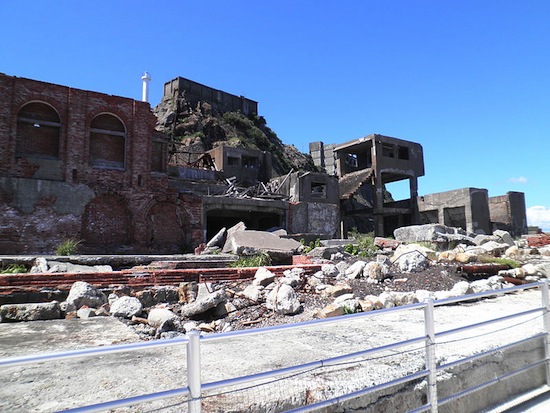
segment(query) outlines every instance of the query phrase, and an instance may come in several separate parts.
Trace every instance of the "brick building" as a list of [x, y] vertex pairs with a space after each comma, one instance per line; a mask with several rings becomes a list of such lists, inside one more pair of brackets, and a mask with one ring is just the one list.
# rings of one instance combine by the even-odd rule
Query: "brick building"
[[[283, 194], [277, 198], [258, 199], [226, 197], [227, 179], [234, 177], [248, 186], [269, 181], [271, 172], [271, 154], [261, 151], [221, 146], [204, 155], [220, 165], [215, 170], [191, 165], [169, 164], [170, 140], [155, 129], [156, 119], [149, 104], [131, 99], [0, 74], [0, 220], [0, 254], [53, 253], [58, 245], [71, 238], [82, 241], [80, 253], [180, 253], [189, 252], [223, 227], [242, 221], [251, 229], [285, 228], [290, 232], [308, 230], [294, 219], [300, 201], [289, 202]], [[257, 104], [206, 87], [186, 89], [185, 78], [166, 83], [174, 94], [184, 90], [206, 100], [213, 93], [223, 108], [257, 111]], [[319, 236], [330, 237], [339, 232], [337, 219], [332, 225], [323, 225], [328, 232]], [[320, 215], [316, 209], [309, 208], [314, 216]]]
[[155, 135], [154, 128], [156, 121], [149, 104], [131, 99], [0, 74], [0, 194], [0, 254], [52, 252], [63, 240], [74, 238], [83, 240], [84, 252], [102, 253], [131, 252], [180, 252], [202, 240], [201, 203], [199, 198], [170, 189], [167, 182], [163, 139]]

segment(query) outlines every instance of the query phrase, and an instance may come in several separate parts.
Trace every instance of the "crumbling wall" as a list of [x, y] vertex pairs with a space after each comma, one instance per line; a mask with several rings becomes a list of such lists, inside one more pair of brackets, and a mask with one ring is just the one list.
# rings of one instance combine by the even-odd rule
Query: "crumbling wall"
[[489, 202], [490, 218], [494, 229], [500, 229], [505, 230], [511, 233], [511, 235], [518, 237], [528, 232], [527, 224], [525, 198], [524, 193], [518, 192], [509, 192], [505, 195], [489, 197]]
[[[201, 199], [190, 195], [179, 194], [168, 186], [168, 177], [163, 172], [166, 160], [161, 152], [153, 156], [153, 139], [159, 140], [154, 131], [156, 120], [148, 103], [135, 100], [0, 74], [0, 166], [0, 253], [51, 253], [64, 239], [73, 238], [83, 240], [82, 252], [93, 253], [118, 252], [150, 252], [179, 253], [188, 251], [203, 241]], [[33, 148], [32, 143], [43, 138], [49, 142], [43, 147]]]
[[492, 233], [492, 229], [490, 221], [488, 198], [488, 192], [486, 189], [472, 188], [464, 188], [445, 192], [419, 196], [417, 200], [421, 224], [434, 223], [438, 223], [449, 226], [460, 227], [471, 233], [475, 233], [480, 232], [488, 234]]

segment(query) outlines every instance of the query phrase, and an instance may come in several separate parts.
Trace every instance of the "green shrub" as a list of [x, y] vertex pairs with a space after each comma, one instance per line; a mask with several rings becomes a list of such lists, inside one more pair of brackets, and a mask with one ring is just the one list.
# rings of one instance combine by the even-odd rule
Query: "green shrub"
[[359, 246], [355, 244], [351, 244], [351, 243], [344, 246], [344, 251], [349, 254], [352, 255], [358, 255], [360, 252]]
[[75, 254], [77, 251], [79, 246], [82, 242], [82, 240], [70, 239], [66, 239], [68, 240], [63, 241], [56, 249], [55, 251], [56, 255], [62, 256], [66, 256]]
[[301, 244], [305, 246], [304, 250], [303, 252], [307, 254], [308, 253], [315, 248], [322, 246], [320, 238], [318, 238], [314, 241], [311, 241], [307, 246], [304, 238], [300, 240]]
[[258, 253], [258, 254], [247, 256], [242, 256], [236, 261], [230, 264], [230, 267], [256, 267], [267, 266], [271, 265], [271, 257], [266, 253]]
[[355, 239], [355, 243], [350, 245], [356, 245], [357, 248], [349, 247], [352, 251], [357, 250], [357, 253], [352, 255], [357, 255], [363, 257], [371, 257], [375, 255], [377, 251], [377, 248], [374, 242], [374, 233], [360, 233], [355, 229], [350, 232], [350, 235]]
[[26, 267], [22, 265], [12, 264], [5, 268], [4, 267], [0, 267], [0, 274], [9, 274], [26, 273], [27, 271]]
[[502, 258], [485, 255], [478, 257], [478, 261], [482, 263], [491, 263], [509, 266], [512, 270], [514, 268], [518, 268], [522, 265], [519, 262], [509, 258]]

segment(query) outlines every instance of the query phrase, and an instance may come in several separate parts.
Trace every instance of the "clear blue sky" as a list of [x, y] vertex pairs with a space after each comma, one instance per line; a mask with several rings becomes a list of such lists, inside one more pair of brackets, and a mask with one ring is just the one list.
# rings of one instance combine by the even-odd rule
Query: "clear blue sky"
[[[513, 191], [525, 192], [530, 224], [537, 224], [550, 231], [550, 199], [548, 154], [550, 150], [550, 2], [545, 0], [366, 0], [340, 1], [310, 0], [111, 1], [103, 0], [85, 1], [1, 0], [0, 5], [0, 72], [90, 90], [139, 99], [141, 95], [141, 74], [148, 70], [152, 75], [150, 101], [154, 107], [161, 99], [163, 83], [179, 76], [258, 101], [260, 113], [283, 141], [307, 153], [309, 141], [338, 143], [377, 133], [422, 143], [427, 174], [418, 181], [420, 195], [467, 187], [488, 188], [490, 197]], [[399, 198], [401, 187], [389, 188]]]

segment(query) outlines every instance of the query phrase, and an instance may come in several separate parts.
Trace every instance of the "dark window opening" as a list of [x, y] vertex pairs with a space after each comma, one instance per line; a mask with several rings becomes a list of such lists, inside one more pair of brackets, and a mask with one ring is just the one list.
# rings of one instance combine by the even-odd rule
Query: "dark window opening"
[[49, 105], [39, 102], [34, 102], [26, 105], [20, 110], [17, 119], [17, 126], [16, 151], [17, 155], [32, 156], [58, 159], [59, 153], [60, 128], [61, 126], [60, 119], [56, 111]]
[[398, 159], [405, 160], [409, 160], [409, 149], [408, 147], [398, 146]]
[[94, 167], [100, 168], [121, 169], [125, 169], [125, 154], [126, 132], [125, 126], [119, 119], [112, 115], [108, 114], [97, 115], [92, 122], [91, 126], [90, 141], [90, 164]]
[[258, 158], [254, 157], [247, 157], [243, 156], [242, 161], [242, 166], [246, 168], [257, 168], [258, 166]]
[[227, 158], [227, 162], [228, 166], [239, 166], [240, 164], [240, 159], [237, 157], [228, 156]]
[[318, 183], [312, 182], [311, 185], [311, 196], [315, 198], [326, 198], [327, 195], [326, 192], [327, 185], [324, 183]]
[[345, 163], [350, 166], [354, 168], [357, 168], [358, 166], [358, 158], [357, 154], [352, 154], [350, 153], [346, 155], [346, 158]]
[[394, 150], [394, 146], [390, 144], [383, 144], [382, 147], [382, 155], [385, 157], [395, 158]]
[[451, 208], [444, 208], [444, 220], [443, 224], [448, 226], [453, 227], [461, 228], [465, 230], [467, 229], [467, 224], [465, 211], [465, 207], [455, 207]]

